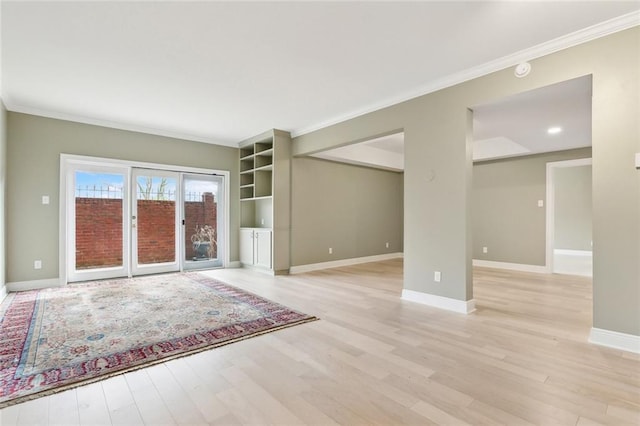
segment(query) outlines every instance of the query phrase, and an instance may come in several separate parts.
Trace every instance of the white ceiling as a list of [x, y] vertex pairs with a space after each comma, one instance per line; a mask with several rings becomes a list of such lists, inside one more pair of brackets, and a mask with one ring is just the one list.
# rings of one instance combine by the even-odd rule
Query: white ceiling
[[398, 133], [373, 139], [367, 141], [349, 145], [317, 153], [311, 156], [318, 158], [358, 165], [369, 166], [394, 171], [404, 171], [404, 132]]
[[[586, 76], [534, 90], [473, 108], [473, 118], [474, 160], [484, 160], [585, 147], [591, 146], [591, 101], [592, 91], [591, 76]], [[552, 127], [561, 127], [561, 133], [549, 134], [548, 129]]]
[[108, 2], [5, 1], [1, 3], [2, 99], [10, 110], [235, 146], [240, 140], [274, 127], [300, 134], [342, 120], [589, 39], [638, 24], [640, 4], [636, 1], [452, 2]]

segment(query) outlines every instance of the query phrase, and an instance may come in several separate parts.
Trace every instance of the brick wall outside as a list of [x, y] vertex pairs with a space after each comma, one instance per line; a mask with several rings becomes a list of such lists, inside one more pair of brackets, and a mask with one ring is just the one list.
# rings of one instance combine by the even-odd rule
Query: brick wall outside
[[138, 264], [148, 264], [168, 262], [173, 262], [175, 258], [175, 201], [155, 200], [137, 200], [137, 224]]
[[122, 200], [118, 199], [84, 198], [76, 197], [76, 268], [81, 269], [118, 266], [122, 266]]
[[[118, 199], [84, 198], [76, 197], [76, 269], [117, 266], [122, 265], [122, 200]], [[156, 263], [173, 261], [175, 257], [175, 228], [174, 223], [175, 201], [138, 200], [138, 262], [142, 264]], [[186, 258], [192, 261], [196, 256], [191, 239], [197, 225], [202, 226], [207, 224], [216, 228], [217, 224], [217, 207], [212, 193], [205, 193], [201, 202], [185, 201], [185, 238]], [[217, 247], [214, 245], [214, 257], [217, 256]]]

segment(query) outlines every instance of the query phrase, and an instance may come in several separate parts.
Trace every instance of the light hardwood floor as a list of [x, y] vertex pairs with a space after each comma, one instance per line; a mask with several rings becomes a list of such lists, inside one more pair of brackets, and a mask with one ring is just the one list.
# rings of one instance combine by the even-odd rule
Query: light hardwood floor
[[587, 338], [591, 324], [591, 284], [589, 278], [513, 272], [476, 268], [474, 286], [477, 311], [470, 315], [457, 314], [401, 300], [402, 280], [402, 260], [394, 260], [290, 276], [272, 277], [254, 272], [234, 269], [210, 271], [209, 275], [307, 313], [317, 315], [322, 320], [282, 330], [3, 409], [0, 413], [0, 425], [193, 424], [385, 424], [473, 424], [552, 424], [575, 425], [640, 423], [640, 356], [589, 344]]

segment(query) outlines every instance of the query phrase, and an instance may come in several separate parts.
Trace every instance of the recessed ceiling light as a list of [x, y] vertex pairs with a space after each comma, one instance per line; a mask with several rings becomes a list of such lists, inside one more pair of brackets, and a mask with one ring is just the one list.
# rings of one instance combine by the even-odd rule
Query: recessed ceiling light
[[553, 127], [549, 127], [547, 131], [548, 134], [552, 135], [561, 133], [563, 129], [561, 127], [555, 126]]

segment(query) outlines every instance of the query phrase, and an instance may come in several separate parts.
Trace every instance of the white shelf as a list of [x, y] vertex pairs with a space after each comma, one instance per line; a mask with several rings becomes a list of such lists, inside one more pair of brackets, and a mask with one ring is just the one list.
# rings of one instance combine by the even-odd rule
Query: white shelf
[[267, 165], [253, 169], [253, 171], [272, 171], [273, 169], [273, 164], [268, 164], [270, 165]]
[[240, 201], [250, 201], [263, 200], [272, 199], [272, 196], [261, 196], [261, 197], [243, 198], [242, 197]]

